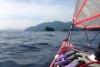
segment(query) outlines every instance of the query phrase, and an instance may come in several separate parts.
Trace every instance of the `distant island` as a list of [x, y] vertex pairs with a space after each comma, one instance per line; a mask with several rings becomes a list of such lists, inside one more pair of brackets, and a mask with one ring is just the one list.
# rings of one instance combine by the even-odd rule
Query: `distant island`
[[[38, 25], [29, 27], [24, 30], [25, 31], [68, 31], [70, 28], [72, 22], [71, 21], [69, 22], [55, 21], [51, 22], [46, 22], [39, 24]], [[73, 31], [82, 31], [84, 29], [76, 27], [75, 27], [74, 26]], [[93, 29], [89, 29], [89, 31], [96, 31], [100, 30], [100, 29], [95, 29], [97, 30]]]
[[54, 29], [50, 27], [46, 27], [45, 30], [46, 31], [56, 31]]
[[58, 21], [54, 21], [52, 22], [45, 22], [40, 24], [36, 26], [32, 26], [25, 29], [25, 31], [68, 31], [66, 30], [70, 29], [71, 22], [64, 22]]

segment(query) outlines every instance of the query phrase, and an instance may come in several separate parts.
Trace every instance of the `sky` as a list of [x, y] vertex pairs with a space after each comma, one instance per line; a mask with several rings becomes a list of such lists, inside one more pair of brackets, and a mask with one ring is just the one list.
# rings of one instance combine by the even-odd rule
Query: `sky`
[[0, 0], [0, 29], [24, 29], [28, 27], [37, 25], [44, 22], [60, 21], [67, 22], [67, 21], [71, 21], [73, 16], [74, 10], [75, 0]]

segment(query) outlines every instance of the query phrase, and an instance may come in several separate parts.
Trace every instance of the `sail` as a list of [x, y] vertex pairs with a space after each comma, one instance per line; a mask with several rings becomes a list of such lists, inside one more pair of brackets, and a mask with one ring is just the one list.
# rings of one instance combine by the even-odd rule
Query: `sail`
[[73, 22], [75, 26], [82, 28], [89, 28], [87, 29], [94, 28], [100, 28], [100, 0], [76, 0], [75, 14], [75, 15], [73, 20], [75, 21]]

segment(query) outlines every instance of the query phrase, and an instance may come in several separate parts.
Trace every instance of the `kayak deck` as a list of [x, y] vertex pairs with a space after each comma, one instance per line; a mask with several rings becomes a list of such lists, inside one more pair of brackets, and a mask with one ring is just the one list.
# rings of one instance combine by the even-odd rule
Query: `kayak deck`
[[[77, 61], [81, 60], [87, 62], [85, 63], [93, 62], [86, 57], [92, 54], [85, 52], [76, 52], [76, 56], [79, 58], [74, 59], [72, 62], [65, 66], [62, 67], [75, 67], [79, 62]], [[91, 64], [87, 66], [89, 67], [100, 67], [100, 64], [96, 63], [95, 64]], [[71, 52], [67, 52], [67, 54], [69, 54], [73, 51], [69, 51]], [[57, 66], [53, 66], [56, 67], [60, 67], [58, 64]], [[70, 56], [69, 58], [73, 56], [74, 55]]]
[[[83, 65], [85, 64], [85, 65], [88, 65], [88, 67], [100, 67], [100, 61], [95, 61], [95, 62], [91, 61], [87, 57], [89, 57], [90, 58], [89, 55], [91, 55], [91, 53], [88, 52], [83, 52], [78, 50], [72, 44], [70, 44], [71, 46], [68, 46], [68, 41], [64, 41], [62, 44], [57, 54], [55, 55], [55, 57], [50, 65], [50, 67], [77, 67], [80, 66], [80, 65], [84, 67]], [[82, 63], [80, 63], [80, 60]], [[90, 65], [88, 65], [89, 63]], [[67, 48], [66, 45], [67, 45]], [[93, 63], [91, 64], [91, 63]], [[76, 51], [77, 51], [77, 52]], [[99, 63], [99, 64], [98, 63]]]
[[[86, 62], [87, 63], [92, 61], [87, 58], [85, 58], [91, 54], [87, 53], [77, 53], [77, 55], [81, 55], [83, 57], [78, 57], [79, 60], [82, 60]], [[90, 67], [100, 67], [100, 64], [94, 63], [96, 64], [92, 64], [88, 66]]]

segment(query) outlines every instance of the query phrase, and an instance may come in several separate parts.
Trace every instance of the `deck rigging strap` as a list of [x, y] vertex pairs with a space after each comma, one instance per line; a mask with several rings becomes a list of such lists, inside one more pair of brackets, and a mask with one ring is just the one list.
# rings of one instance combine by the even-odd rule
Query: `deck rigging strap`
[[88, 44], [91, 44], [96, 38], [100, 33], [100, 31], [93, 37], [91, 41], [89, 41], [88, 34], [87, 35], [87, 30], [85, 30], [86, 35]]
[[85, 29], [86, 36], [87, 40], [87, 44], [85, 48], [87, 48], [83, 50], [88, 51], [91, 44], [96, 38], [100, 33], [100, 31], [95, 35], [91, 41], [89, 41], [88, 34], [87, 35], [87, 30]]
[[93, 42], [100, 33], [100, 30], [89, 43], [89, 44]]

